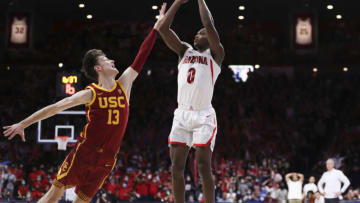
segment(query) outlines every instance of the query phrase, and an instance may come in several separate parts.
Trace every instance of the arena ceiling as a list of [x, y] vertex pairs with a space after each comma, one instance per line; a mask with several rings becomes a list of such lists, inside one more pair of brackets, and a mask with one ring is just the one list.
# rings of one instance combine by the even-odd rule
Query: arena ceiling
[[[58, 21], [64, 20], [85, 21], [88, 14], [93, 16], [92, 20], [103, 21], [142, 20], [155, 19], [157, 11], [152, 9], [153, 5], [159, 5], [164, 1], [170, 4], [173, 0], [101, 0], [26, 0], [0, 0], [0, 13], [5, 17], [8, 10], [26, 10], [34, 12], [37, 18], [48, 20], [52, 19]], [[320, 20], [336, 19], [336, 15], [341, 14], [344, 20], [349, 20], [360, 19], [360, 0], [206, 0], [213, 14], [217, 24], [225, 24], [240, 23], [238, 18], [241, 14], [245, 19], [241, 22], [282, 21], [286, 20], [290, 13], [297, 10], [314, 11], [318, 13]], [[189, 2], [180, 10], [176, 20], [185, 23], [192, 21], [199, 21], [198, 9], [196, 0], [189, 0]], [[327, 9], [327, 5], [334, 5], [332, 10]], [[239, 6], [245, 6], [245, 10], [239, 10]], [[80, 3], [84, 4], [85, 8], [79, 8]]]

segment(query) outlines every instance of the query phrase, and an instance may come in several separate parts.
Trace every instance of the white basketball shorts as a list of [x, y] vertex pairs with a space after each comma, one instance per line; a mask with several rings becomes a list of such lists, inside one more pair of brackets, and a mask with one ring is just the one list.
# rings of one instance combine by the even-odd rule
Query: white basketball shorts
[[168, 140], [169, 145], [172, 144], [178, 144], [191, 147], [197, 147], [206, 146], [210, 145], [211, 150], [213, 151], [215, 145], [215, 141], [217, 130], [217, 123], [215, 110], [211, 106], [209, 109], [203, 110], [188, 110], [181, 108], [177, 108], [174, 113], [174, 118], [172, 128]]

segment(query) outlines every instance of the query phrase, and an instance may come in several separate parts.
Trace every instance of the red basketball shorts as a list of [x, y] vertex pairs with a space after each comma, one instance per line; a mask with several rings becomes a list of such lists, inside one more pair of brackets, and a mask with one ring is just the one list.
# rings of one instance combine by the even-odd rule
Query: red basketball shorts
[[57, 187], [63, 187], [67, 188], [76, 187], [75, 192], [78, 196], [80, 198], [85, 201], [90, 201], [96, 193], [102, 186], [104, 182], [114, 167], [116, 163], [116, 154], [105, 154], [103, 149], [91, 149], [82, 145], [82, 143], [78, 142], [75, 147], [67, 156], [60, 168], [57, 175], [56, 180], [54, 180], [53, 185]]

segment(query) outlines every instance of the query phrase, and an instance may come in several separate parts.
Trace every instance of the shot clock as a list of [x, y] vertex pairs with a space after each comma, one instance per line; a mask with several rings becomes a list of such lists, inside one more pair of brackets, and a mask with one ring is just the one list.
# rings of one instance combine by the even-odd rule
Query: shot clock
[[56, 95], [58, 97], [65, 97], [70, 96], [81, 90], [81, 74], [77, 73], [75, 73], [61, 72], [57, 74], [56, 81], [56, 90], [57, 88]]

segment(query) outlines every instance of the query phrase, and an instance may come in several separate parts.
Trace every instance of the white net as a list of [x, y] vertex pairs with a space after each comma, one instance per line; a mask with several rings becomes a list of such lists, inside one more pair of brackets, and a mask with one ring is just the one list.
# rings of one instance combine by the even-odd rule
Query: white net
[[69, 138], [70, 137], [59, 136], [55, 138], [57, 139], [56, 140], [58, 145], [58, 150], [66, 150], [67, 145]]

